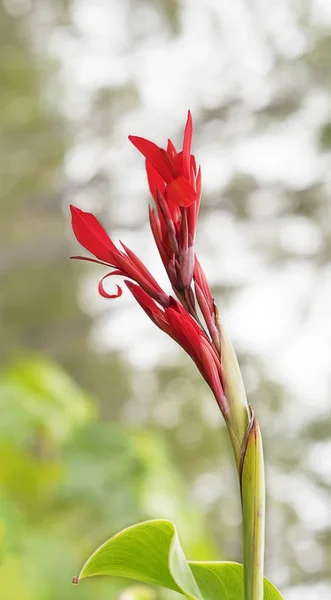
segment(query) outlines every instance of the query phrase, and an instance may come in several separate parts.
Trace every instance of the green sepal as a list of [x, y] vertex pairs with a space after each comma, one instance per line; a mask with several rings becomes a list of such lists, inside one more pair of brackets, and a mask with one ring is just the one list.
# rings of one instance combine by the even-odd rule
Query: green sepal
[[263, 579], [265, 520], [265, 492], [264, 469], [262, 441], [258, 422], [252, 410], [252, 417], [243, 446], [239, 470], [242, 503], [244, 559], [245, 569], [245, 600], [263, 600]]

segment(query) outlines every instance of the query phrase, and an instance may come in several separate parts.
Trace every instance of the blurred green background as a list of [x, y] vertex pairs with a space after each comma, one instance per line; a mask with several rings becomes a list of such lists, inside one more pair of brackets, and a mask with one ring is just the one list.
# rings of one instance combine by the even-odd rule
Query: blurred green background
[[148, 592], [103, 579], [71, 586], [71, 580], [91, 551], [113, 533], [140, 520], [164, 516], [175, 521], [188, 559], [241, 559], [238, 489], [228, 440], [214, 400], [187, 357], [155, 330], [126, 292], [115, 302], [99, 299], [96, 284], [104, 269], [68, 261], [70, 254], [80, 253], [70, 231], [68, 203], [96, 212], [115, 239], [121, 238], [136, 251], [167, 286], [147, 226], [147, 190], [142, 159], [126, 140], [129, 133], [146, 136], [164, 146], [167, 135], [179, 143], [188, 108], [192, 109], [195, 125], [194, 151], [203, 169], [204, 193], [198, 237], [199, 254], [211, 281], [217, 302], [237, 348], [249, 397], [260, 419], [265, 445], [268, 491], [266, 574], [282, 589], [287, 600], [327, 598], [331, 590], [331, 363], [331, 204], [331, 8], [328, 0], [226, 2], [183, 0], [5, 0], [0, 3], [0, 246], [1, 295], [0, 480], [1, 600], [136, 598]]

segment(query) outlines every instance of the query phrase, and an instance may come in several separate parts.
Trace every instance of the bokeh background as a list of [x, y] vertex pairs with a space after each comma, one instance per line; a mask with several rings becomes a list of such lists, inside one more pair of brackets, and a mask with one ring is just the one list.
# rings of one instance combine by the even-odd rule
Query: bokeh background
[[241, 558], [238, 492], [228, 440], [217, 406], [189, 359], [151, 324], [127, 292], [115, 302], [98, 297], [97, 284], [104, 268], [68, 261], [70, 254], [81, 253], [70, 229], [68, 203], [94, 211], [113, 235], [133, 248], [169, 290], [147, 224], [148, 196], [142, 157], [127, 141], [128, 133], [142, 135], [164, 145], [169, 136], [179, 145], [188, 107], [192, 110], [195, 125], [194, 152], [202, 168], [204, 190], [197, 242], [199, 256], [211, 282], [220, 312], [237, 349], [249, 398], [255, 407], [264, 435], [268, 491], [266, 574], [281, 588], [287, 600], [324, 599], [331, 595], [331, 266], [331, 3], [327, 0], [2, 0], [0, 6], [0, 101], [1, 275], [0, 486], [1, 600], [38, 600], [161, 597], [159, 590], [150, 592], [110, 580], [86, 581], [77, 587], [70, 584], [85, 558], [99, 544], [121, 528], [147, 518], [168, 517], [176, 522], [187, 557], [193, 559]]

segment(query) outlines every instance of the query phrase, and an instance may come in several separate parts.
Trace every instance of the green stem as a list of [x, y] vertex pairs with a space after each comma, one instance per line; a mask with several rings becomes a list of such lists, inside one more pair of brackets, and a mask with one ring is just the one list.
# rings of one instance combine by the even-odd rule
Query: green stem
[[263, 579], [265, 523], [265, 491], [262, 441], [258, 423], [251, 408], [248, 404], [239, 366], [233, 347], [222, 326], [218, 323], [219, 330], [221, 335], [221, 360], [223, 376], [223, 386], [228, 405], [224, 416], [230, 436], [234, 452], [240, 483], [243, 525], [244, 573], [245, 600], [263, 600]]
[[239, 470], [241, 493], [243, 525], [244, 568], [245, 590], [245, 600], [263, 600], [263, 578], [264, 556], [265, 526], [265, 488], [262, 440], [259, 425], [253, 413], [252, 418], [243, 444]]

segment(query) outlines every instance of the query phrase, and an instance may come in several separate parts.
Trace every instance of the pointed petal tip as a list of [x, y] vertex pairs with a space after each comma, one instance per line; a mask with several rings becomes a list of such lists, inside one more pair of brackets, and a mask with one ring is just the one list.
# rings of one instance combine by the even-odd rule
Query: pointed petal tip
[[124, 282], [127, 287], [130, 291], [133, 289], [141, 287], [139, 285], [134, 283], [130, 280], [126, 279], [124, 279]]
[[143, 154], [144, 154], [141, 149], [145, 147], [145, 141], [149, 142], [148, 141], [148, 140], [140, 136], [130, 135], [128, 135], [128, 138], [131, 143]]
[[182, 151], [183, 155], [183, 171], [185, 176], [189, 181], [190, 177], [190, 160], [192, 140], [193, 126], [192, 121], [192, 117], [189, 109], [185, 128], [184, 130], [183, 147]]
[[186, 123], [185, 128], [185, 130], [190, 130], [188, 131], [192, 134], [193, 123], [192, 114], [190, 110], [188, 110]]
[[80, 210], [81, 209], [79, 209], [75, 206], [72, 204], [70, 204], [69, 207], [70, 211], [72, 216], [74, 216], [76, 212]]
[[145, 138], [141, 137], [142, 136], [128, 135], [128, 138], [131, 143], [136, 146], [145, 141]]
[[137, 136], [129, 136], [129, 139], [131, 142], [152, 165], [162, 178], [167, 184], [173, 178], [171, 170], [166, 159], [166, 152], [153, 142], [144, 138]]
[[76, 206], [72, 204], [69, 205], [69, 206], [72, 216], [82, 214], [82, 215], [86, 214], [90, 214], [88, 212], [83, 210]]

